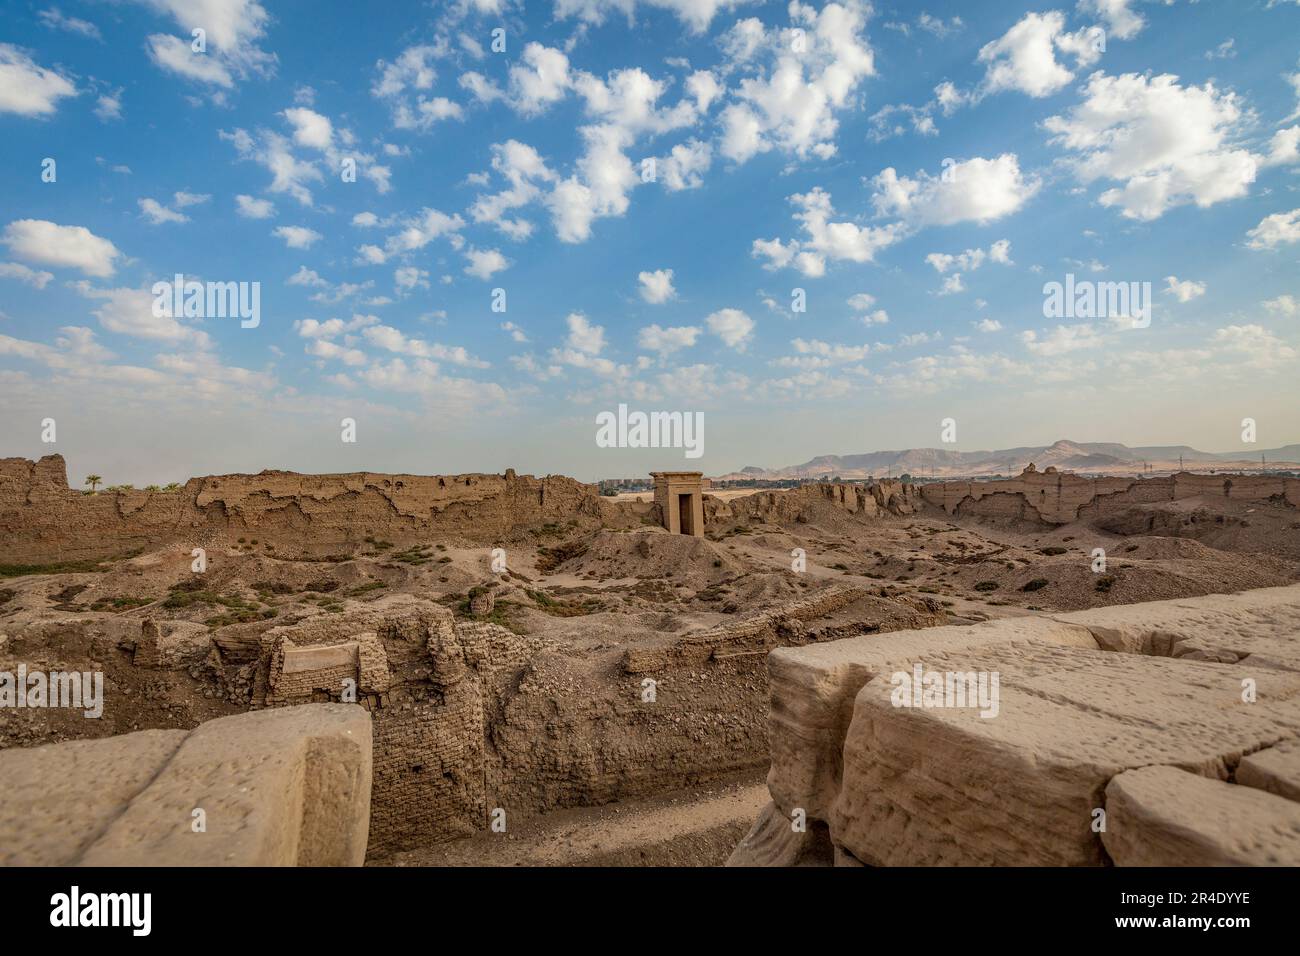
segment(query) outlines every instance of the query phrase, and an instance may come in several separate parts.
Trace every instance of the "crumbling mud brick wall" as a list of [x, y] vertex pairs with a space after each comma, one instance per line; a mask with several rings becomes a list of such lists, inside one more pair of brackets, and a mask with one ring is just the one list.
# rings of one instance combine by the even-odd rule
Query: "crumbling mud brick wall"
[[0, 459], [0, 559], [15, 563], [116, 556], [133, 550], [170, 544], [205, 547], [250, 534], [284, 552], [298, 549], [327, 554], [363, 544], [368, 536], [400, 543], [438, 535], [458, 535], [475, 541], [496, 542], [522, 530], [562, 521], [593, 527], [603, 524], [634, 527], [641, 521], [637, 510], [601, 499], [596, 488], [567, 477], [475, 474], [448, 476], [393, 475], [366, 473], [307, 475], [280, 471], [192, 478], [178, 492], [119, 491], [90, 494], [68, 487], [65, 459], [55, 454], [35, 462], [19, 458]]
[[1300, 508], [1300, 480], [1288, 477], [1184, 474], [1143, 479], [1114, 477], [1088, 478], [1069, 473], [1027, 471], [1014, 478], [980, 482], [942, 482], [917, 486], [924, 501], [951, 514], [1036, 520], [1051, 524], [1067, 524], [1083, 518], [1099, 518], [1137, 504], [1150, 504], [1202, 497], [1261, 503], [1272, 500]]

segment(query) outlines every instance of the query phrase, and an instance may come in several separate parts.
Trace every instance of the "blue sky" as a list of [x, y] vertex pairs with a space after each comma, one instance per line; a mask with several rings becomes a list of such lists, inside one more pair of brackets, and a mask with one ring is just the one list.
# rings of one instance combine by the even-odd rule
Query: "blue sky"
[[[733, 0], [468, 0], [446, 4], [264, 3], [241, 0], [10, 4], [0, 39], [0, 455], [65, 454], [75, 482], [85, 471], [136, 484], [263, 468], [437, 472], [518, 470], [593, 478], [685, 466], [717, 474], [748, 464], [779, 466], [822, 454], [940, 445], [941, 420], [956, 419], [958, 451], [1075, 439], [1239, 449], [1242, 418], [1257, 420], [1259, 448], [1295, 442], [1300, 293], [1300, 4], [1262, 0], [782, 4]], [[597, 448], [595, 415], [617, 407], [705, 413], [705, 456], [686, 463], [680, 450]], [[230, 318], [154, 316], [150, 286], [178, 273], [203, 281], [260, 282], [261, 324], [251, 329]], [[1045, 318], [1043, 286], [1073, 273], [1078, 281], [1152, 283], [1150, 324], [1122, 316]], [[357, 420], [357, 443], [339, 441], [341, 418]], [[57, 442], [41, 442], [43, 419], [56, 419]]]

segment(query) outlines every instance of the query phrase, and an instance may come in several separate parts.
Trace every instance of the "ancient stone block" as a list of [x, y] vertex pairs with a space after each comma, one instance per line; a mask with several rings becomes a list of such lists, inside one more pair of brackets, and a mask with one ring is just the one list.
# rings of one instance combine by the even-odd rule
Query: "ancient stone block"
[[1117, 866], [1300, 866], [1300, 804], [1254, 788], [1226, 783], [1167, 766], [1151, 766], [1119, 774], [1105, 787], [1107, 829], [1102, 836], [1107, 852]]

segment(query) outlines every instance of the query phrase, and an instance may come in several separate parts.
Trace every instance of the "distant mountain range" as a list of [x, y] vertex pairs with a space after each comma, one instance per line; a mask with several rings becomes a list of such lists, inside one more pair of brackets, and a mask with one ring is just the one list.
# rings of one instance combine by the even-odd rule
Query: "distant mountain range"
[[1041, 471], [1048, 467], [1085, 474], [1112, 473], [1129, 474], [1142, 471], [1145, 463], [1154, 472], [1174, 471], [1181, 467], [1197, 471], [1227, 468], [1258, 469], [1261, 454], [1270, 466], [1300, 462], [1300, 443], [1260, 451], [1208, 453], [1184, 445], [1130, 447], [1117, 443], [1095, 443], [1060, 440], [1051, 445], [967, 452], [928, 448], [870, 452], [861, 454], [819, 456], [801, 464], [772, 469], [750, 466], [718, 478], [726, 480], [749, 479], [773, 480], [803, 478], [840, 477], [846, 479], [910, 475], [918, 477], [971, 477], [1018, 474], [1031, 462]]

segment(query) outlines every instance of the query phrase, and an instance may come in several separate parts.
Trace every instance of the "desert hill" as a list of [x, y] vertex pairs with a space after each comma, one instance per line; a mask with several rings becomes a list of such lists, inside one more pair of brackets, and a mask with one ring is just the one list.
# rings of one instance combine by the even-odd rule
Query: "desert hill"
[[1131, 447], [1112, 442], [1075, 442], [1062, 439], [1050, 445], [1028, 446], [996, 450], [963, 451], [935, 448], [923, 448], [877, 451], [857, 454], [817, 456], [801, 464], [765, 469], [751, 464], [740, 471], [718, 477], [723, 480], [839, 477], [853, 479], [910, 473], [919, 477], [971, 477], [1018, 474], [1030, 461], [1040, 469], [1048, 467], [1088, 474], [1134, 474], [1148, 468], [1152, 472], [1231, 470], [1258, 470], [1261, 454], [1270, 470], [1300, 467], [1300, 444], [1291, 444], [1277, 448], [1246, 451], [1210, 453], [1184, 445]]

